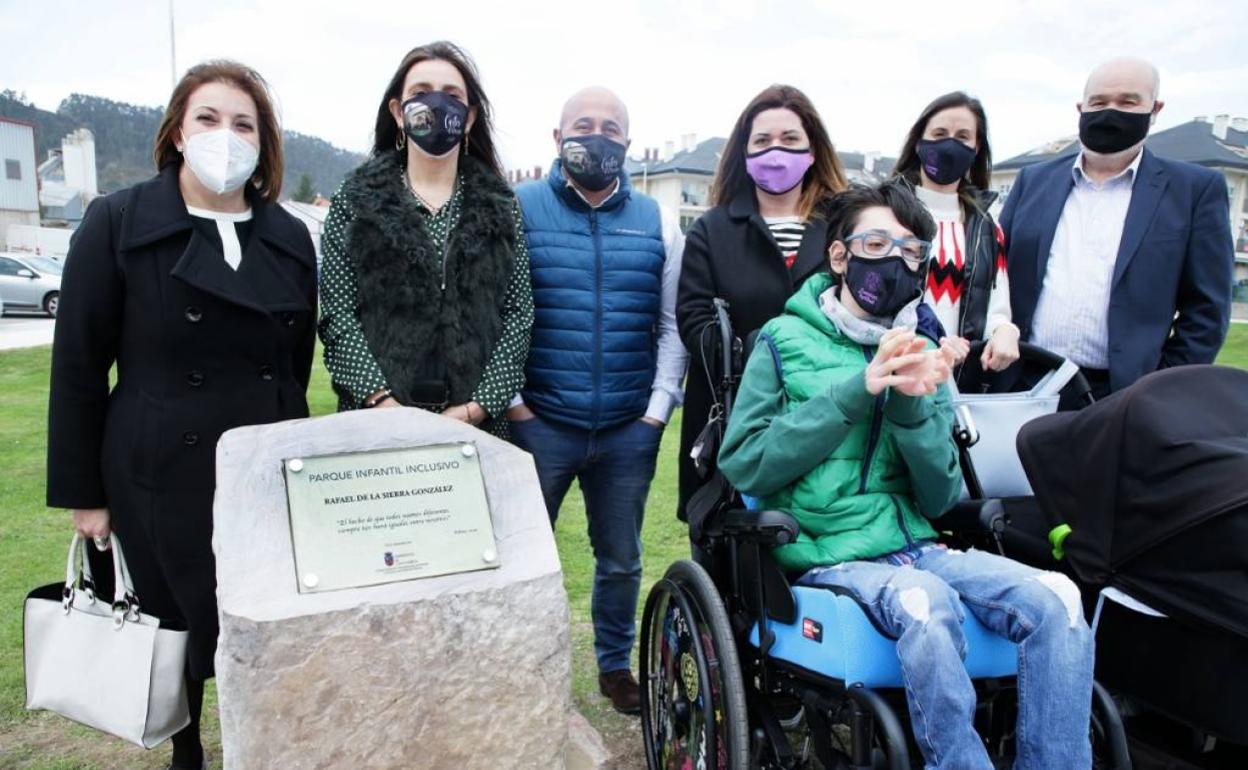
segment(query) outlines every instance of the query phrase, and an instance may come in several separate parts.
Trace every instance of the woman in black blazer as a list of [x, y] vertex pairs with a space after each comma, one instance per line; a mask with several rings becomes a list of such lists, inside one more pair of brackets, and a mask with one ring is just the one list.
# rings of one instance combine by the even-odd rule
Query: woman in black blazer
[[[215, 447], [220, 434], [234, 427], [308, 416], [306, 393], [315, 339], [316, 273], [314, 248], [306, 228], [276, 204], [283, 168], [281, 135], [266, 84], [254, 70], [220, 60], [192, 67], [175, 88], [155, 141], [156, 177], [91, 203], [67, 256], [53, 347], [49, 417], [47, 505], [72, 509], [75, 529], [89, 538], [118, 532], [144, 611], [185, 621], [189, 631], [187, 677], [192, 723], [174, 737], [173, 768], [200, 768], [204, 761], [198, 726], [204, 680], [212, 676], [217, 630], [214, 560], [211, 545]], [[117, 384], [109, 391], [109, 371], [116, 364]]]
[[782, 311], [785, 302], [804, 281], [827, 264], [824, 248], [826, 225], [820, 214], [823, 202], [846, 187], [845, 173], [821, 119], [806, 95], [794, 87], [776, 84], [757, 94], [739, 117], [723, 151], [712, 192], [713, 207], [694, 223], [687, 234], [677, 306], [677, 319], [681, 337], [690, 354], [683, 413], [679, 473], [679, 515], [683, 519], [689, 498], [705, 480], [696, 470], [689, 454], [708, 421], [714, 391], [704, 362], [717, 357], [714, 298], [726, 299], [734, 332], [742, 339]]

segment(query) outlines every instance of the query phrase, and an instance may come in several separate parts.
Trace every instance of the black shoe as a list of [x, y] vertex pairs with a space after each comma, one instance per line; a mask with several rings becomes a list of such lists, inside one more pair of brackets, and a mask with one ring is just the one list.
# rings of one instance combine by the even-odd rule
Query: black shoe
[[629, 715], [635, 715], [640, 713], [640, 695], [639, 684], [627, 668], [614, 671], [600, 673], [598, 679], [601, 693], [608, 698], [617, 712]]

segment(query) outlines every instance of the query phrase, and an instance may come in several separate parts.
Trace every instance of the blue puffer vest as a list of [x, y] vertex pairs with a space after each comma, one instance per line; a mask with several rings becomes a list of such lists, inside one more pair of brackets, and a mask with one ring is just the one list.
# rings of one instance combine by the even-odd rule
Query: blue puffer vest
[[526, 405], [543, 418], [587, 430], [604, 429], [642, 417], [648, 404], [656, 368], [656, 341], [665, 253], [658, 204], [646, 195], [632, 193], [627, 176], [621, 174], [619, 189], [599, 207], [593, 210], [567, 183], [557, 159], [546, 179], [525, 183], [515, 191], [521, 206], [531, 262], [535, 317], [523, 395]]

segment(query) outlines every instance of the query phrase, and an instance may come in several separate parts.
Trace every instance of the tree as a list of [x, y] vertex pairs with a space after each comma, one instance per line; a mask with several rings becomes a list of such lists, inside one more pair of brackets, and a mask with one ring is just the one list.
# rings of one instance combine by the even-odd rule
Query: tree
[[315, 199], [317, 192], [314, 187], [314, 184], [309, 174], [305, 173], [300, 176], [297, 187], [291, 198], [295, 201], [305, 203], [310, 203]]

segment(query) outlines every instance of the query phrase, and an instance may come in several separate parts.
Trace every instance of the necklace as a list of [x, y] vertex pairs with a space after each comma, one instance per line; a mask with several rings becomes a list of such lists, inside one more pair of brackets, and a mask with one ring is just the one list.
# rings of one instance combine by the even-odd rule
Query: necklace
[[[405, 169], [400, 169], [400, 174], [406, 188], [426, 209], [435, 219], [455, 195], [453, 187], [452, 194], [442, 206], [435, 208], [418, 192], [414, 188]], [[440, 258], [441, 278], [440, 288], [445, 293], [447, 282], [447, 264], [452, 233], [447, 233], [442, 241]]]
[[406, 188], [432, 215], [436, 216], [446, 204], [445, 202], [440, 206], [435, 207], [423, 196], [415, 189], [406, 170], [400, 168], [400, 175]]

